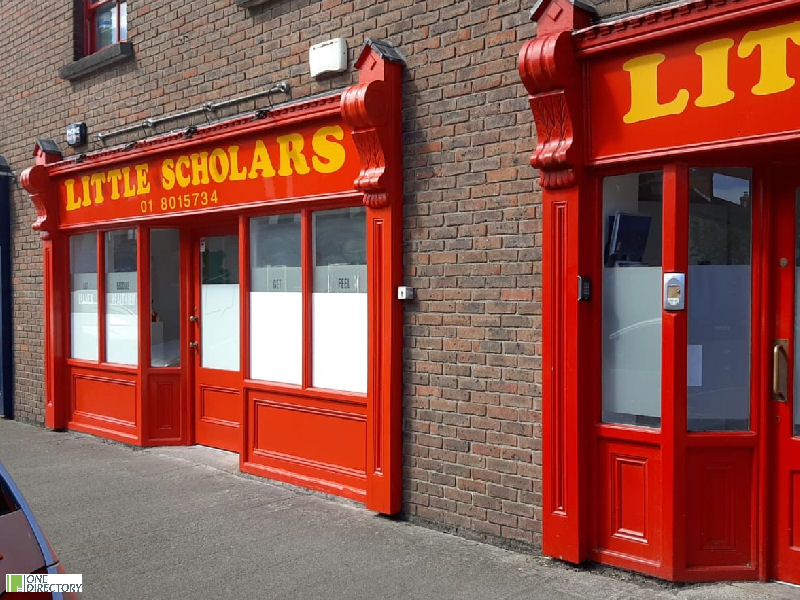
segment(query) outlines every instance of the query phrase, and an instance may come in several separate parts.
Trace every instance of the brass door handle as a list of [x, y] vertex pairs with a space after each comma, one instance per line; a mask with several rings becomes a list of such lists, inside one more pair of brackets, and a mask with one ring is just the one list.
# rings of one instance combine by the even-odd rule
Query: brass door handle
[[188, 318], [191, 323], [195, 323], [199, 321], [199, 317], [196, 315], [192, 315]]
[[198, 342], [194, 341], [193, 342], [189, 342], [189, 348], [192, 349], [197, 349], [198, 347]]
[[788, 339], [779, 339], [774, 341], [773, 354], [773, 399], [782, 402], [786, 402], [788, 398], [788, 367], [789, 363], [788, 348]]

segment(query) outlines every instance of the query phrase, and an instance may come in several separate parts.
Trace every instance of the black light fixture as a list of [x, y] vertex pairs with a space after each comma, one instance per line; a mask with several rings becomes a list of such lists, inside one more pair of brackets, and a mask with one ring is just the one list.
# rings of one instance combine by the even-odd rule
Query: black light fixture
[[72, 123], [67, 126], [66, 133], [67, 144], [72, 147], [84, 146], [87, 142], [87, 127], [85, 123], [81, 122], [82, 123]]

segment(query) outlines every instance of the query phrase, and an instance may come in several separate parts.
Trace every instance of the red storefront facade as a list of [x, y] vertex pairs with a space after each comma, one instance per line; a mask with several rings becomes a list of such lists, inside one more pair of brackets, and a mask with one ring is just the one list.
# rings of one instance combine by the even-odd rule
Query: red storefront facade
[[368, 41], [356, 62], [360, 81], [342, 91], [68, 160], [37, 145], [36, 164], [20, 176], [36, 207], [44, 252], [46, 426], [86, 432], [140, 446], [202, 444], [239, 452], [241, 470], [358, 500], [379, 513], [398, 513], [401, 502], [401, 403], [402, 309], [395, 292], [402, 279], [402, 162], [400, 123], [402, 61], [390, 45]]
[[534, 9], [538, 36], [522, 48], [518, 70], [529, 92], [539, 143], [531, 161], [542, 173], [544, 211], [543, 322], [543, 549], [546, 554], [574, 562], [593, 560], [675, 580], [772, 579], [800, 583], [800, 374], [797, 348], [800, 251], [800, 182], [797, 177], [800, 120], [795, 109], [800, 69], [800, 1], [685, 2], [590, 26], [590, 11], [565, 0], [545, 0]]

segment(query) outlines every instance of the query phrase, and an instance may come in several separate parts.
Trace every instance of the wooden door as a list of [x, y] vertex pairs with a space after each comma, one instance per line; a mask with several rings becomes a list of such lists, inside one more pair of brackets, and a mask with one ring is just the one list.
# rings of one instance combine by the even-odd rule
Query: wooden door
[[233, 227], [198, 232], [194, 237], [193, 248], [194, 291], [190, 318], [190, 347], [194, 355], [195, 376], [194, 381], [195, 426], [195, 441], [200, 444], [237, 452], [241, 451], [242, 396], [241, 390], [242, 376], [240, 333], [239, 247], [237, 230]]
[[796, 342], [800, 334], [800, 239], [800, 182], [795, 178], [773, 177], [771, 181], [775, 251], [771, 258], [772, 279], [775, 283], [774, 296], [775, 300], [774, 335], [772, 341], [772, 379], [767, 412], [768, 418], [769, 454], [767, 462], [772, 468], [771, 477], [767, 478], [772, 506], [770, 522], [769, 550], [772, 578], [800, 585], [800, 355]]

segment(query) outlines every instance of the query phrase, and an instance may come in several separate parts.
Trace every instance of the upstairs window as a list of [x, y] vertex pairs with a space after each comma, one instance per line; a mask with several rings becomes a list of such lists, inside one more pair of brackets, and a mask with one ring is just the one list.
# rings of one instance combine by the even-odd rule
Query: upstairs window
[[127, 40], [127, 2], [118, 0], [86, 0], [86, 30], [87, 34], [86, 55], [91, 54], [105, 47]]

